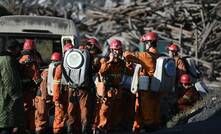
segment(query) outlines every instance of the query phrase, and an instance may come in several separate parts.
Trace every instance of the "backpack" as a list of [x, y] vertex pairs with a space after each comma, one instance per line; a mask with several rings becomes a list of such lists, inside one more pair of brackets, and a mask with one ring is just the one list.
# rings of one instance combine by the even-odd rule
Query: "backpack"
[[62, 78], [62, 84], [67, 85], [69, 85], [74, 89], [82, 87], [86, 87], [89, 85], [90, 79], [89, 74], [91, 70], [90, 66], [90, 55], [88, 51], [87, 50], [71, 49], [65, 53], [63, 62], [62, 67], [63, 67]]
[[200, 72], [196, 64], [194, 59], [188, 56], [184, 56], [186, 57], [182, 57], [181, 59], [183, 62], [186, 68], [187, 73], [189, 74], [191, 78], [191, 82], [195, 83], [197, 80], [198, 79], [200, 78]]
[[206, 95], [207, 95], [208, 91], [209, 92], [208, 88], [205, 83], [201, 80], [200, 79], [200, 72], [196, 64], [194, 59], [188, 56], [183, 57], [181, 58], [183, 61], [186, 68], [187, 72], [190, 76], [191, 81], [193, 84], [193, 85], [196, 89], [200, 95], [202, 97]]
[[48, 69], [47, 84], [47, 89], [48, 95], [53, 96], [54, 94], [53, 85], [54, 87], [54, 75], [56, 67], [60, 64], [62, 63], [60, 62], [52, 62], [51, 64], [50, 62]]
[[163, 56], [158, 58], [157, 57], [156, 64], [156, 69], [155, 69], [153, 77], [152, 76], [151, 81], [150, 90], [154, 92], [168, 92], [172, 91], [175, 81], [176, 75], [176, 71], [175, 60], [172, 58]]
[[172, 91], [175, 81], [176, 74], [176, 70], [175, 61], [173, 58], [162, 56], [163, 57], [158, 57], [153, 54], [154, 53], [149, 53], [153, 58], [155, 61], [156, 65], [153, 77], [145, 76], [139, 76], [138, 78], [139, 69], [141, 69], [142, 68], [140, 64], [137, 64], [136, 67], [134, 74], [132, 79], [131, 90], [132, 93], [136, 93], [138, 89], [139, 90], [149, 90], [155, 92], [167, 92]]

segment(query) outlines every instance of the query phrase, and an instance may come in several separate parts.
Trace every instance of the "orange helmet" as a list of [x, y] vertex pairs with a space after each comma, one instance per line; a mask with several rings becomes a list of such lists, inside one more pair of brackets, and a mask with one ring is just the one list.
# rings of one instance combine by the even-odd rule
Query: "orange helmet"
[[35, 44], [32, 39], [26, 39], [23, 46], [23, 50], [34, 50], [36, 48]]
[[177, 52], [179, 51], [179, 47], [175, 44], [172, 44], [168, 46], [168, 50], [170, 51]]
[[180, 82], [184, 84], [189, 84], [190, 82], [190, 78], [188, 74], [183, 74], [180, 79]]
[[143, 42], [148, 41], [157, 41], [157, 33], [153, 32], [149, 32], [149, 33], [143, 35], [140, 40]]
[[51, 56], [51, 60], [54, 61], [61, 61], [62, 57], [60, 53], [56, 52], [54, 52]]
[[122, 42], [120, 40], [114, 39], [112, 41], [111, 39], [110, 45], [110, 49], [122, 49]]
[[73, 43], [66, 43], [64, 46], [64, 52], [65, 52], [70, 49], [71, 49], [75, 47], [71, 44]]

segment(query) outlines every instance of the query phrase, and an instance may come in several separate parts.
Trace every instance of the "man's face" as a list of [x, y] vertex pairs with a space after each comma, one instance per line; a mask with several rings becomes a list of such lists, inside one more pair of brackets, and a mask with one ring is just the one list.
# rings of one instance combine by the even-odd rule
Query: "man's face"
[[119, 57], [123, 54], [122, 53], [121, 49], [112, 49], [112, 53], [113, 53], [115, 58], [118, 57]]
[[95, 44], [88, 43], [86, 46], [86, 49], [91, 53], [89, 54], [96, 55]]
[[86, 46], [87, 49], [90, 50], [94, 48], [94, 44], [88, 43]]
[[174, 56], [172, 51], [169, 51], [169, 57], [173, 58]]
[[144, 44], [145, 50], [149, 50], [152, 45], [151, 46], [151, 41], [145, 41]]

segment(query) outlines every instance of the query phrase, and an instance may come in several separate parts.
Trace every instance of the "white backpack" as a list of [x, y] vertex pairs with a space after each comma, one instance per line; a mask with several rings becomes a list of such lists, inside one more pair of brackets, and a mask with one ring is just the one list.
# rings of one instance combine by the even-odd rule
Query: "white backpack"
[[71, 86], [74, 88], [84, 87], [88, 86], [89, 82], [90, 79], [88, 74], [90, 73], [90, 55], [88, 51], [87, 50], [71, 49], [67, 51], [64, 56], [63, 67], [62, 80], [62, 84]]
[[160, 57], [156, 59], [156, 68], [153, 77], [143, 76], [139, 76], [138, 78], [139, 73], [139, 69], [141, 69], [141, 65], [139, 64], [137, 64], [134, 73], [131, 86], [131, 92], [135, 94], [138, 91], [136, 90], [141, 90], [145, 91], [149, 90], [155, 92], [168, 92], [172, 91], [174, 86], [176, 74], [176, 70], [175, 61], [173, 58], [167, 57]]
[[158, 92], [168, 92], [172, 91], [173, 87], [174, 87], [176, 75], [176, 71], [175, 60], [173, 58], [167, 57], [159, 57], [156, 62], [156, 68], [153, 76], [151, 80], [151, 88], [150, 86], [151, 91]]
[[47, 89], [48, 95], [53, 96], [54, 94], [54, 88], [53, 90], [54, 82], [54, 74], [56, 67], [60, 64], [62, 63], [60, 62], [53, 62], [49, 64], [48, 72], [47, 85]]

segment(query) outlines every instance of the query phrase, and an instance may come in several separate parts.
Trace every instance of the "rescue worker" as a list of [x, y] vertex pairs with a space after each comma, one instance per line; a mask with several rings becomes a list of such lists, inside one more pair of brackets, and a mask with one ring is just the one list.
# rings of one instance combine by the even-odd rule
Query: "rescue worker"
[[[0, 98], [0, 133], [3, 134], [10, 134], [13, 132], [12, 131], [18, 134], [23, 134], [22, 129], [24, 129], [24, 112], [22, 87], [21, 84], [19, 65], [15, 55], [18, 47], [18, 45], [16, 41], [10, 41], [6, 43], [8, 44], [3, 44], [1, 37], [0, 40], [0, 84], [0, 93], [1, 91]], [[16, 127], [16, 131], [14, 131], [15, 129]]]
[[33, 55], [33, 57], [37, 63], [39, 67], [42, 67], [44, 64], [43, 60], [39, 52], [37, 51], [35, 42], [31, 39], [26, 39], [23, 46], [23, 50], [27, 50], [25, 49], [28, 48], [30, 46], [32, 46], [31, 50], [28, 51], [32, 51]]
[[177, 103], [178, 105], [178, 107], [180, 111], [184, 111], [188, 109], [189, 108], [190, 108], [195, 104], [198, 99], [199, 101], [200, 96], [199, 94], [195, 88], [191, 83], [190, 78], [188, 74], [183, 74], [182, 76], [181, 74], [180, 80], [180, 84], [181, 82], [183, 89], [184, 87], [184, 92], [182, 96], [179, 98]]
[[176, 67], [176, 80], [175, 91], [177, 96], [180, 97], [181, 93], [182, 95], [182, 90], [180, 88], [181, 84], [179, 82], [181, 75], [187, 73], [187, 72], [184, 62], [181, 57], [180, 58], [178, 51], [179, 53], [179, 47], [175, 44], [170, 44], [168, 47], [169, 55], [170, 57], [175, 59]]
[[65, 124], [66, 116], [67, 104], [68, 106], [67, 100], [68, 92], [65, 92], [61, 85], [62, 70], [62, 66], [61, 63], [62, 57], [60, 53], [56, 52], [54, 52], [51, 56], [51, 64], [49, 65], [48, 76], [48, 90], [52, 90], [53, 94], [53, 101], [55, 106], [55, 110], [53, 126], [53, 132], [54, 134], [63, 133]]
[[87, 49], [90, 53], [92, 55], [96, 55], [100, 53], [101, 53], [101, 47], [98, 41], [94, 38], [88, 38], [86, 41], [87, 45], [86, 43], [85, 49]]
[[92, 78], [97, 67], [93, 67], [94, 65], [94, 60], [99, 50], [98, 50], [97, 46], [99, 45], [97, 40], [93, 38], [94, 39], [88, 38], [90, 39], [86, 39], [86, 43], [84, 47], [78, 48], [82, 50], [85, 49], [87, 49], [89, 51], [91, 60], [89, 59], [91, 63], [90, 69], [90, 73], [88, 74], [90, 86], [82, 87], [80, 88], [70, 87], [69, 92], [69, 99], [71, 102], [68, 106], [68, 118], [67, 123], [68, 129], [68, 133], [73, 134], [71, 133], [83, 134], [90, 133], [91, 131], [92, 118], [93, 114], [94, 100], [94, 92], [95, 88], [94, 83]]
[[181, 75], [187, 73], [186, 67], [183, 60], [179, 55], [180, 48], [179, 50], [179, 48], [176, 44], [172, 43], [167, 48], [169, 53], [169, 57], [173, 58], [175, 60], [176, 68], [176, 75], [174, 92], [171, 92], [167, 94], [168, 95], [162, 97], [162, 102], [161, 100], [162, 106], [162, 114], [161, 112], [162, 118], [162, 123], [163, 125], [170, 120], [173, 116], [179, 112], [179, 108], [178, 110], [177, 105], [178, 97], [179, 99], [182, 95], [184, 91], [182, 87], [182, 83], [181, 85], [180, 80]]
[[[137, 132], [143, 129], [147, 131], [153, 131], [158, 129], [160, 125], [161, 120], [160, 119], [160, 95], [159, 93], [155, 93], [149, 90], [145, 91], [143, 90], [139, 90], [136, 94], [135, 111], [135, 116], [133, 128], [133, 131]], [[124, 56], [126, 60], [127, 61], [135, 63], [138, 63], [142, 65], [142, 68], [140, 72], [140, 76], [147, 76], [151, 78], [153, 76], [155, 69], [155, 65], [156, 60], [159, 56], [157, 49], [157, 34], [154, 32], [149, 32], [141, 37], [141, 40], [144, 44], [145, 51], [143, 52], [127, 52], [129, 51], [124, 52]]]
[[[104, 84], [105, 89], [103, 89], [103, 95], [98, 93], [97, 98], [98, 102], [96, 106], [96, 110], [95, 112], [97, 117], [95, 121], [96, 128], [97, 128], [96, 132], [106, 133], [114, 131], [129, 131], [127, 126], [128, 124], [130, 122], [126, 122], [125, 117], [127, 115], [126, 112], [131, 112], [129, 111], [125, 111], [123, 110], [128, 110], [127, 106], [125, 106], [125, 100], [124, 96], [127, 96], [125, 89], [122, 88], [120, 84], [122, 78], [125, 73], [126, 75], [126, 64], [124, 60], [122, 60], [122, 54], [123, 54], [121, 41], [116, 39], [112, 39], [110, 43], [110, 47], [111, 51], [108, 58], [104, 58], [100, 59], [101, 65], [99, 72], [99, 78], [98, 80]], [[98, 88], [103, 88], [97, 86], [97, 90], [102, 90]], [[126, 101], [130, 102], [130, 99]]]
[[179, 113], [174, 116], [167, 122], [166, 126], [167, 128], [171, 128], [175, 126], [180, 124], [186, 117], [191, 117], [193, 113], [192, 109], [191, 109], [196, 102], [200, 99], [200, 95], [198, 91], [196, 89], [192, 84], [190, 78], [191, 77], [187, 74], [182, 74], [180, 78], [180, 82], [182, 85], [181, 89], [182, 88], [184, 88], [184, 91], [180, 98], [179, 97], [176, 104], [177, 106], [179, 111], [178, 111]]
[[22, 74], [22, 80], [24, 96], [24, 104], [26, 120], [26, 129], [30, 130], [31, 132], [35, 132], [35, 109], [33, 103], [35, 97], [36, 91], [37, 88], [41, 81], [39, 70], [37, 62], [34, 57], [33, 51], [34, 47], [35, 47], [33, 43], [25, 43], [23, 46], [22, 56], [19, 60], [19, 62], [21, 65], [21, 69], [23, 70], [21, 76]]
[[41, 74], [42, 82], [41, 82], [36, 95], [35, 100], [35, 109], [36, 107], [35, 114], [35, 122], [36, 130], [35, 128], [36, 134], [45, 134], [48, 129], [49, 123], [49, 112], [51, 105], [52, 99], [48, 94], [47, 89], [47, 85], [48, 69], [44, 69]]
[[91, 57], [92, 73], [93, 76], [96, 75], [100, 68], [100, 62], [99, 62], [101, 58], [102, 57], [98, 54], [101, 54], [101, 50], [102, 50], [100, 43], [96, 40], [98, 39], [92, 38], [88, 38], [86, 41], [86, 45], [83, 47], [80, 46], [81, 48], [86, 49], [89, 51]]

